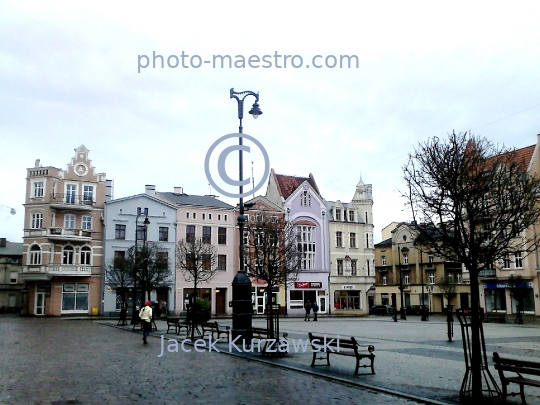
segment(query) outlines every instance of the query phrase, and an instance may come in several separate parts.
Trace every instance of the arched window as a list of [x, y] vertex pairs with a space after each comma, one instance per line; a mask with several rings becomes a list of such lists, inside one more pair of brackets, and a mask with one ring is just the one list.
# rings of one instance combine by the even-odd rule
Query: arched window
[[30, 247], [29, 260], [29, 264], [32, 265], [40, 265], [41, 263], [42, 258], [41, 249], [39, 245], [34, 244]]
[[73, 262], [74, 248], [71, 246], [65, 246], [63, 250], [63, 264], [73, 264]]
[[91, 263], [91, 248], [87, 246], [85, 246], [81, 248], [80, 257], [80, 264], [83, 265], [90, 265]]

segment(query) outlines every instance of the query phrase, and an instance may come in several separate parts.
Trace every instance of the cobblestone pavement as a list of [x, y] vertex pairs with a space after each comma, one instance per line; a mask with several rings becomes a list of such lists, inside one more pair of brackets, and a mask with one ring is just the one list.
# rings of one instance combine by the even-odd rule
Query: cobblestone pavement
[[301, 372], [284, 369], [238, 357], [211, 352], [170, 353], [158, 358], [160, 342], [155, 336], [146, 346], [142, 344], [141, 335], [89, 321], [57, 319], [0, 317], [0, 404], [48, 405], [105, 404], [218, 404], [222, 405], [235, 404], [404, 404], [420, 403], [372, 390], [359, 388], [353, 384], [341, 383]]

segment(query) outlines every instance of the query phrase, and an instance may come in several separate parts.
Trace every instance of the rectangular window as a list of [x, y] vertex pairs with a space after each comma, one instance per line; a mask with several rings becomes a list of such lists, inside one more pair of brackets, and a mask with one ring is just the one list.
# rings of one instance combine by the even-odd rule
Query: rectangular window
[[91, 230], [92, 228], [92, 217], [90, 216], [86, 216], [86, 215], [82, 217], [82, 229], [87, 230]]
[[62, 305], [62, 312], [84, 312], [88, 311], [88, 297], [89, 285], [85, 283], [86, 284], [69, 284], [65, 283], [67, 284], [63, 284]]
[[202, 213], [202, 220], [205, 220], [206, 218], [206, 214], [204, 213]]
[[220, 271], [226, 271], [226, 255], [218, 255], [218, 265], [217, 270]]
[[370, 247], [370, 235], [371, 234], [367, 233], [365, 235], [365, 247], [368, 248]]
[[357, 274], [357, 260], [351, 260], [351, 274], [352, 276], [356, 276]]
[[523, 266], [522, 260], [522, 256], [521, 252], [516, 252], [515, 255], [515, 268], [522, 268]]
[[336, 216], [335, 220], [337, 221], [341, 221], [341, 209], [336, 209], [335, 212], [335, 216]]
[[212, 215], [210, 212], [208, 215], [208, 219], [211, 220], [212, 220]]
[[381, 265], [385, 266], [387, 265], [386, 256], [381, 256]]
[[189, 212], [186, 212], [186, 217], [188, 220], [190, 215]]
[[157, 263], [161, 265], [164, 268], [168, 268], [168, 252], [166, 251], [158, 252], [157, 257]]
[[354, 211], [350, 211], [348, 212], [349, 216], [349, 222], [354, 222]]
[[367, 260], [366, 261], [366, 266], [367, 274], [365, 275], [369, 276], [372, 276], [371, 271], [371, 263], [369, 259]]
[[510, 267], [510, 256], [511, 255], [507, 254], [503, 257], [503, 269], [509, 269]]
[[115, 239], [118, 239], [125, 240], [126, 234], [126, 225], [120, 224], [116, 224], [115, 227]]
[[18, 280], [18, 272], [10, 272], [10, 284], [17, 284]]
[[83, 188], [83, 201], [88, 202], [93, 202], [93, 194], [94, 186], [88, 185], [84, 185]]
[[191, 225], [187, 225], [186, 228], [186, 242], [191, 243], [193, 243], [195, 240], [195, 226]]
[[387, 276], [382, 276], [382, 283], [383, 285], [387, 285]]
[[338, 276], [341, 275], [343, 275], [343, 260], [339, 259], [337, 261], [337, 272]]
[[192, 215], [192, 218], [195, 219], [196, 219], [196, 215], [195, 211]]
[[202, 270], [207, 270], [207, 271], [211, 270], [211, 256], [208, 254], [203, 254], [202, 257]]
[[202, 233], [202, 240], [204, 244], [211, 244], [211, 227], [203, 226]]
[[218, 221], [221, 221], [221, 214], [218, 214]]
[[138, 225], [137, 228], [136, 232], [136, 236], [138, 241], [143, 241], [147, 240], [147, 226], [145, 225]]
[[227, 221], [227, 214], [225, 214], [224, 217], [224, 221]]
[[159, 241], [162, 241], [167, 242], [169, 238], [168, 236], [169, 234], [169, 228], [167, 227], [159, 227]]
[[365, 223], [367, 224], [369, 223], [368, 216], [368, 212], [364, 212], [365, 216]]
[[462, 284], [462, 274], [463, 273], [459, 272], [457, 273], [456, 274], [456, 283], [458, 284]]
[[41, 213], [33, 213], [32, 215], [32, 219], [31, 228], [34, 229], [39, 229], [43, 227], [43, 214]]
[[73, 259], [74, 249], [73, 247], [68, 245], [69, 246], [65, 246], [63, 250], [63, 257], [62, 264], [69, 264], [69, 265], [73, 264]]
[[351, 232], [350, 235], [350, 247], [352, 248], [356, 248], [356, 233]]
[[250, 244], [249, 231], [244, 231], [243, 234], [243, 243], [244, 245], [248, 245]]
[[410, 275], [408, 272], [404, 274], [404, 285], [409, 285], [410, 283]]
[[75, 227], [75, 215], [71, 214], [68, 214], [64, 215], [64, 228], [69, 229], [74, 229]]
[[257, 246], [259, 246], [263, 245], [264, 241], [264, 233], [262, 232], [255, 232], [254, 235], [254, 244]]
[[431, 254], [429, 254], [428, 257], [428, 261], [429, 263], [433, 263], [434, 261], [434, 256]]
[[433, 272], [429, 272], [428, 275], [428, 284], [435, 284], [435, 273]]
[[338, 231], [337, 233], [336, 231], [336, 245], [337, 247], [341, 247], [343, 246], [342, 239], [342, 232]]
[[218, 227], [218, 244], [225, 245], [226, 243], [226, 228], [222, 227]]
[[407, 253], [404, 253], [403, 256], [403, 263], [405, 264], [409, 264], [409, 257]]
[[44, 185], [43, 181], [38, 181], [40, 182], [34, 182], [33, 185], [33, 197], [36, 198], [43, 197], [44, 193]]
[[76, 185], [74, 185], [68, 184], [66, 187], [66, 194], [65, 198], [66, 198], [65, 202], [68, 204], [74, 204], [76, 200]]

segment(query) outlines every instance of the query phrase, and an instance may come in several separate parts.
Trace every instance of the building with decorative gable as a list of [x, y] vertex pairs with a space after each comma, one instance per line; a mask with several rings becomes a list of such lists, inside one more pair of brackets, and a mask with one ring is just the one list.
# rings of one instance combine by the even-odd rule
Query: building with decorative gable
[[27, 169], [23, 246], [23, 258], [21, 278], [28, 293], [27, 308], [22, 308], [26, 313], [36, 315], [60, 315], [75, 314], [98, 315], [101, 304], [103, 244], [103, 211], [107, 193], [107, 189], [111, 190], [111, 183], [107, 181], [104, 173], [97, 173], [88, 157], [89, 150], [82, 145], [75, 149], [75, 156], [64, 170], [49, 166], [43, 167], [38, 158], [33, 168]]
[[317, 302], [320, 314], [330, 313], [329, 302], [329, 268], [328, 245], [328, 222], [326, 216], [327, 207], [312, 174], [307, 177], [302, 177], [276, 174], [272, 168], [269, 179], [265, 198], [284, 210], [287, 221], [293, 222], [297, 229], [298, 239], [298, 247], [302, 255], [301, 269], [296, 282], [288, 289], [286, 298], [287, 314], [302, 314], [304, 303], [308, 301]]
[[336, 314], [367, 314], [370, 307], [374, 305], [374, 297], [375, 293], [372, 289], [375, 282], [375, 267], [374, 258], [372, 205], [373, 207], [372, 186], [364, 184], [361, 179], [356, 186], [355, 194], [349, 204], [338, 201], [326, 203], [329, 232], [330, 278], [330, 295], [332, 302], [332, 312]]

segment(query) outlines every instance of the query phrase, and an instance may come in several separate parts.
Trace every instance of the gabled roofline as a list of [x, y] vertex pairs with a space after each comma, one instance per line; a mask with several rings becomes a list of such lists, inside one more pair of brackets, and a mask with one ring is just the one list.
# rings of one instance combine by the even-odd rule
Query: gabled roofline
[[138, 198], [147, 198], [153, 201], [169, 207], [174, 209], [175, 211], [177, 208], [177, 206], [168, 202], [162, 200], [149, 195], [145, 193], [141, 193], [136, 195], [124, 197], [104, 202], [108, 205], [111, 204], [118, 202], [122, 202], [135, 199]]

